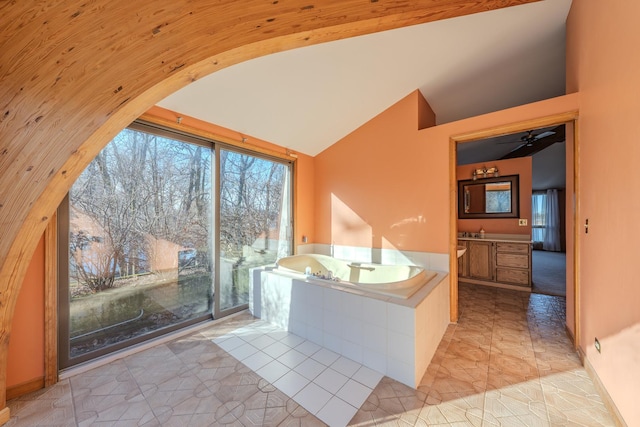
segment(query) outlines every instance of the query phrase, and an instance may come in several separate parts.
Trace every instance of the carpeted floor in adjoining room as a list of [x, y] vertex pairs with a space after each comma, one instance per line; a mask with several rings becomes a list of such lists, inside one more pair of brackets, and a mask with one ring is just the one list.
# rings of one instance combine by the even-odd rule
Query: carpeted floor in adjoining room
[[532, 251], [532, 278], [533, 286], [532, 291], [535, 293], [558, 296], [566, 296], [566, 254], [563, 252], [553, 252], [538, 250]]

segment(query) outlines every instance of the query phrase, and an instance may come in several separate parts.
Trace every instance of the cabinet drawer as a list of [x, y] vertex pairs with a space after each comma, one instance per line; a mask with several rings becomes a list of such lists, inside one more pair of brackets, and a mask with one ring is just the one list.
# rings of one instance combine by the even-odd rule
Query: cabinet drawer
[[527, 269], [529, 268], [529, 258], [528, 254], [520, 254], [500, 253], [496, 253], [496, 266], [507, 267], [511, 267]]
[[496, 246], [497, 252], [507, 252], [516, 253], [529, 254], [529, 243], [517, 243], [501, 242], [497, 242]]
[[501, 268], [496, 268], [497, 282], [501, 282], [512, 283], [522, 285], [529, 285], [529, 274], [528, 270], [521, 270]]

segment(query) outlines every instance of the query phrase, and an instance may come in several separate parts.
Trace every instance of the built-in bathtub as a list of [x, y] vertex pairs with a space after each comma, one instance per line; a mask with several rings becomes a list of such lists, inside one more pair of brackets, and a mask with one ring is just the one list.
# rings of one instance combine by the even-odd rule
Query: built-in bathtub
[[367, 292], [405, 299], [409, 298], [418, 290], [436, 276], [437, 272], [426, 270], [422, 267], [411, 265], [386, 265], [340, 260], [329, 256], [318, 254], [305, 254], [281, 258], [277, 263], [277, 270], [300, 274], [306, 277], [333, 281], [347, 287], [353, 287]]
[[[250, 308], [253, 315], [364, 365], [412, 387], [418, 386], [449, 323], [449, 276], [446, 272], [430, 271], [414, 266], [391, 266], [335, 260], [330, 257], [314, 255], [310, 258], [300, 256], [288, 257], [280, 261], [277, 266], [254, 269], [251, 279]], [[352, 274], [349, 264], [375, 268], [375, 270], [360, 269], [359, 280], [343, 280], [341, 274]], [[384, 272], [387, 278], [365, 279], [376, 283], [362, 283], [366, 276], [363, 272]], [[322, 279], [305, 274], [308, 266], [316, 274], [338, 276], [339, 281]], [[405, 274], [407, 279], [399, 280], [398, 274]], [[397, 296], [408, 290], [410, 296]]]

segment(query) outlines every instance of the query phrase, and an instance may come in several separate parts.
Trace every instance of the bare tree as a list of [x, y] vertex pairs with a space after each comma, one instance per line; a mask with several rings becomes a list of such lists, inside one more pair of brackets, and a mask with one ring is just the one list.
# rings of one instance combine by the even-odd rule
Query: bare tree
[[[232, 265], [231, 304], [236, 306], [239, 302], [240, 287], [244, 287], [240, 278], [241, 272], [246, 275], [250, 266], [245, 265], [244, 251], [250, 250], [258, 239], [265, 239], [260, 252], [265, 255], [269, 247], [269, 240], [279, 225], [277, 221], [280, 215], [284, 172], [287, 168], [282, 164], [240, 153], [223, 151], [219, 154], [221, 159], [220, 170], [221, 181], [220, 206], [220, 240], [221, 250], [227, 259], [234, 260]], [[262, 263], [267, 262], [268, 254], [261, 258]]]
[[77, 240], [71, 251], [75, 266], [76, 279], [95, 291], [113, 287], [115, 277], [148, 271], [151, 254], [147, 245], [149, 238], [169, 241], [181, 246], [190, 247], [208, 248], [208, 232], [210, 197], [209, 156], [204, 156], [202, 147], [194, 147], [146, 133], [124, 130], [94, 160], [74, 185], [71, 194], [71, 204], [98, 229], [92, 232], [98, 240], [87, 240], [85, 232], [79, 232], [71, 238]]
[[[116, 285], [117, 278], [145, 272], [159, 273], [159, 268], [150, 261], [154, 255], [148, 244], [150, 240], [169, 242], [197, 257], [197, 264], [211, 272], [210, 257], [212, 196], [211, 187], [211, 151], [205, 147], [171, 140], [160, 136], [127, 129], [119, 134], [93, 161], [74, 185], [71, 194], [71, 204], [77, 211], [77, 221], [87, 223], [72, 235], [72, 250], [75, 278], [93, 291], [99, 291]], [[269, 242], [278, 231], [282, 200], [283, 182], [287, 168], [282, 164], [250, 155], [221, 149], [220, 154], [220, 194], [219, 213], [220, 221], [219, 238], [222, 257], [233, 264], [232, 299], [235, 306], [239, 300], [241, 281], [237, 276], [241, 269], [245, 275], [247, 267], [245, 254], [254, 250], [264, 255], [261, 259], [266, 260], [271, 256]], [[264, 239], [260, 247], [255, 246], [259, 239]]]

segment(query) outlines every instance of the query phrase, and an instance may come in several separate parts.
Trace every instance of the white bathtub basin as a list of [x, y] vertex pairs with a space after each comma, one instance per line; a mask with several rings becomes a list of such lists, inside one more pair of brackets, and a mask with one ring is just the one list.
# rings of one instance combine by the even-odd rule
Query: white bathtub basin
[[[409, 298], [420, 288], [436, 276], [436, 272], [413, 265], [387, 265], [346, 261], [337, 259], [329, 256], [317, 254], [302, 254], [281, 258], [277, 263], [277, 271], [291, 272], [315, 279], [319, 276], [323, 279], [330, 274], [343, 287], [354, 287], [367, 292], [405, 299]], [[317, 276], [309, 276], [305, 273], [307, 269]]]

